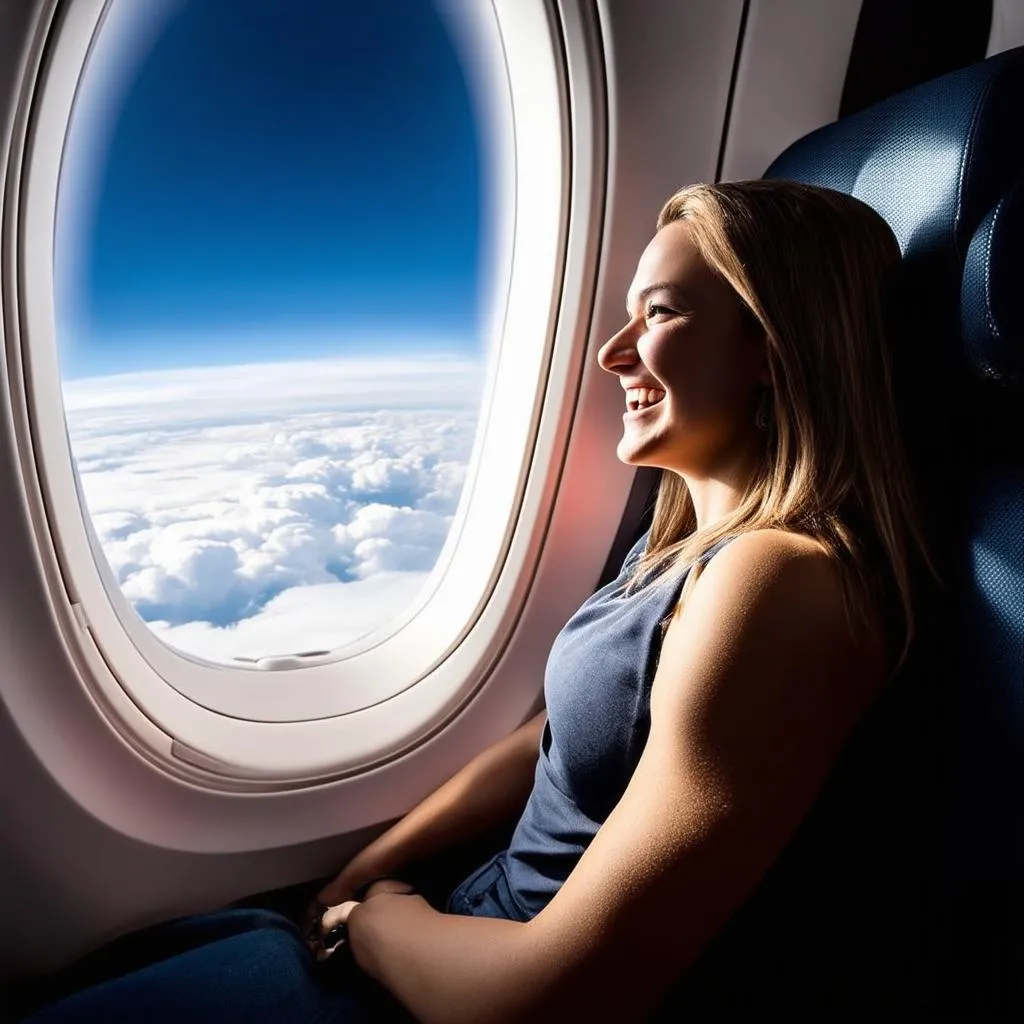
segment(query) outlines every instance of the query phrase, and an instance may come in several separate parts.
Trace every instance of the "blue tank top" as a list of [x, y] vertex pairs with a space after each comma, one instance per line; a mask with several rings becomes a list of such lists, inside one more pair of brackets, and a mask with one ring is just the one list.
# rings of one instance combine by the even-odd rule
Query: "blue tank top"
[[[674, 609], [689, 568], [670, 583], [659, 585], [649, 580], [628, 595], [624, 592], [635, 565], [646, 548], [647, 533], [630, 550], [617, 578], [590, 596], [554, 640], [547, 664], [544, 686], [548, 719], [543, 734], [533, 790], [507, 849], [463, 884], [478, 887], [490, 881], [487, 903], [491, 913], [519, 920], [531, 919], [547, 904], [570, 874], [602, 823], [623, 795], [644, 749], [650, 725], [650, 695], [663, 633], [662, 626]], [[723, 538], [699, 558], [703, 565], [732, 538]]]
[[[796, 1017], [833, 1009], [842, 1014], [877, 1012], [880, 987], [885, 989], [886, 1005], [915, 1007], [922, 991], [938, 990], [929, 979], [940, 821], [934, 810], [942, 779], [927, 756], [929, 731], [921, 717], [932, 689], [927, 674], [913, 667], [891, 682], [854, 732], [810, 812], [759, 886], [678, 982], [652, 1020], [672, 1021], [707, 1010], [717, 1019], [763, 1016], [769, 1007]], [[508, 847], [475, 871], [452, 893], [446, 910], [451, 913], [529, 921], [553, 898], [628, 785], [649, 734], [650, 688], [657, 666], [663, 623], [674, 608], [687, 573], [662, 587], [649, 583], [627, 597], [623, 589], [647, 542], [646, 534], [628, 554], [618, 578], [591, 596], [561, 631], [552, 647], [545, 677], [548, 722], [543, 734], [534, 787]], [[732, 538], [723, 538], [699, 559], [703, 565]]]

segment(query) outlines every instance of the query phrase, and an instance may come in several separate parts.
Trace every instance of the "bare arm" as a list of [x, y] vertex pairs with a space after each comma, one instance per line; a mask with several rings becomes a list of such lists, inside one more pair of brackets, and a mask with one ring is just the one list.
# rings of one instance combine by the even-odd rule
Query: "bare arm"
[[480, 753], [463, 768], [356, 856], [335, 879], [317, 895], [324, 904], [336, 904], [348, 899], [357, 886], [375, 876], [400, 872], [408, 865], [472, 840], [517, 817], [524, 808], [533, 785], [541, 735], [547, 718], [546, 711], [542, 711], [514, 732]]
[[855, 640], [846, 628], [837, 573], [827, 557], [776, 531], [758, 531], [736, 540], [712, 561], [666, 635], [652, 691], [650, 735], [639, 764], [623, 796], [550, 904], [529, 923], [438, 914], [417, 896], [383, 895], [354, 906], [349, 919], [350, 942], [358, 963], [396, 995], [418, 1019], [427, 1022], [498, 1024], [514, 1020], [638, 1019], [660, 999], [762, 877], [802, 819], [848, 733], [882, 681], [885, 663], [880, 641]]

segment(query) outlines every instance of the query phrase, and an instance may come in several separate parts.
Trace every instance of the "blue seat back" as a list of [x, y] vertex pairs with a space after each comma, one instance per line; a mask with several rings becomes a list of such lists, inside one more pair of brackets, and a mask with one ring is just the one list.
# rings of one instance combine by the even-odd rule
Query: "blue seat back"
[[945, 1005], [963, 1014], [1024, 1012], [1024, 901], [1021, 897], [1024, 874], [1024, 122], [1024, 54], [1022, 47], [929, 82], [810, 134], [792, 145], [772, 164], [765, 176], [792, 179], [845, 191], [868, 203], [888, 220], [904, 253], [902, 286], [891, 339], [901, 419], [946, 590], [923, 597], [911, 705], [900, 718], [904, 758], [917, 772], [906, 813], [933, 812], [933, 859], [918, 850], [920, 875], [936, 873], [937, 883], [928, 889], [936, 938], [929, 952], [939, 967]]

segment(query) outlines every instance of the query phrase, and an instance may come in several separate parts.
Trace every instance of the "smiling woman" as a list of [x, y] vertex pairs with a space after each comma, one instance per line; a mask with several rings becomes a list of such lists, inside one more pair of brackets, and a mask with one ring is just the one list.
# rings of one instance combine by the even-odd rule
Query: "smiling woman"
[[602, 347], [599, 357], [603, 369], [617, 374], [626, 393], [625, 433], [618, 447], [619, 459], [640, 465], [684, 467], [704, 475], [723, 475], [727, 467], [707, 464], [708, 456], [721, 451], [738, 414], [753, 408], [756, 391], [769, 383], [763, 340], [730, 287], [704, 261], [685, 220], [667, 224], [651, 242], [640, 259], [628, 306], [629, 323]]
[[[426, 583], [448, 536], [466, 480], [486, 377], [488, 272], [503, 259], [486, 250], [493, 234], [487, 212], [495, 197], [457, 18], [421, 0], [351, 6], [320, 0], [247, 2], [243, 20], [231, 0], [170, 0], [162, 5], [112, 4], [82, 78], [65, 150], [56, 221], [56, 311], [64, 400], [80, 495], [112, 584], [159, 638], [186, 653], [228, 663], [344, 646], [400, 615]], [[394, 201], [416, 181], [416, 204]]]
[[[553, 640], [544, 677], [545, 712], [482, 754], [354, 857], [320, 893], [309, 914], [305, 951], [291, 921], [271, 915], [240, 918], [237, 910], [180, 922], [162, 931], [141, 958], [144, 965], [44, 1010], [38, 1022], [148, 1016], [172, 990], [192, 1017], [215, 1020], [237, 1003], [252, 1021], [323, 1019], [473, 1022], [677, 1019], [683, 1010], [711, 1012], [721, 996], [702, 1000], [702, 955], [715, 941], [739, 952], [747, 990], [792, 1000], [814, 986], [798, 954], [786, 973], [759, 940], [766, 929], [787, 955], [817, 941], [806, 912], [820, 904], [821, 875], [854, 876], [853, 855], [801, 826], [860, 720], [898, 666], [914, 619], [904, 584], [910, 564], [928, 560], [892, 405], [883, 301], [899, 247], [885, 221], [866, 204], [842, 194], [783, 180], [694, 186], [667, 203], [629, 291], [629, 322], [600, 349], [600, 364], [647, 406], [626, 411], [620, 459], [660, 467], [676, 489], [662, 487], [652, 530], [635, 544], [616, 579], [589, 597]], [[510, 816], [517, 821], [506, 846], [452, 888], [428, 879], [432, 900], [392, 877], [416, 878], [425, 858], [441, 854], [457, 861], [463, 846]], [[823, 375], [839, 393], [827, 405], [806, 385]], [[773, 389], [773, 424], [763, 429], [757, 393]], [[859, 938], [877, 923], [878, 913], [849, 923]], [[792, 871], [794, 851], [810, 855], [811, 871]], [[889, 636], [889, 611], [898, 605], [905, 615]], [[847, 267], [823, 283], [820, 268]], [[785, 247], [785, 261], [767, 258], [778, 243]]]

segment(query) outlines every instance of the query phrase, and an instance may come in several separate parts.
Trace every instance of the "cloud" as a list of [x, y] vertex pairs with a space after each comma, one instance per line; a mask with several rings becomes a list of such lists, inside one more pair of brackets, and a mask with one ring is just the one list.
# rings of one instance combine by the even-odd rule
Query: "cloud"
[[333, 361], [134, 374], [65, 383], [66, 416], [82, 492], [101, 548], [126, 598], [158, 635], [187, 652], [223, 660], [339, 646], [401, 612], [436, 562], [460, 499], [475, 435], [482, 380], [481, 366], [465, 360]]
[[190, 622], [175, 626], [163, 621], [150, 622], [149, 626], [162, 640], [184, 651], [213, 661], [228, 662], [238, 657], [255, 659], [278, 654], [328, 651], [363, 637], [410, 605], [426, 579], [426, 573], [401, 572], [381, 574], [371, 579], [349, 583], [332, 583], [294, 587], [271, 599], [257, 614], [226, 626], [217, 626], [205, 621]]

